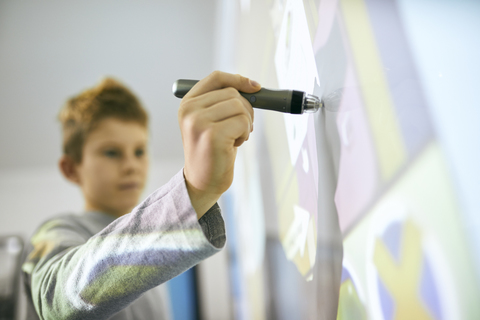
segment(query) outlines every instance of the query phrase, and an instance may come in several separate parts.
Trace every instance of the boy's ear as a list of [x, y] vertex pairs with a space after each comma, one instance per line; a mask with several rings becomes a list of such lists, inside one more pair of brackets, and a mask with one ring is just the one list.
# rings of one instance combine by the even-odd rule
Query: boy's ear
[[77, 168], [77, 163], [70, 157], [66, 155], [62, 155], [58, 163], [59, 167], [60, 170], [65, 178], [71, 182], [72, 182], [78, 185], [80, 184], [80, 181]]

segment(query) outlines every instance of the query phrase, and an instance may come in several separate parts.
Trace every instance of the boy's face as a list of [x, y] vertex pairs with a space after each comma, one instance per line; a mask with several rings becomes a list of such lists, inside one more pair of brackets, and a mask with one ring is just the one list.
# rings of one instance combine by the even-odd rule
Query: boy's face
[[134, 122], [128, 122], [112, 118], [108, 118], [101, 121], [95, 129], [88, 135], [84, 144], [81, 163], [76, 165], [76, 169], [78, 177], [78, 183], [82, 190], [86, 203], [86, 209], [107, 213], [118, 217], [129, 212], [137, 205], [145, 184], [148, 167], [147, 142], [148, 136], [147, 129], [141, 125]]

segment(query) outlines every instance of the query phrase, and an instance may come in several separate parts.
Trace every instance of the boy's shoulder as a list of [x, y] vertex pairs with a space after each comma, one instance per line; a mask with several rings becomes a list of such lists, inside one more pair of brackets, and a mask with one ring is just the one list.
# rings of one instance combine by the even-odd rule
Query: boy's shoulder
[[42, 222], [35, 232], [32, 238], [48, 234], [56, 235], [57, 234], [74, 233], [78, 236], [87, 240], [116, 219], [107, 215], [95, 212], [80, 213], [82, 214], [72, 213], [68, 213], [58, 214]]
[[43, 259], [48, 259], [58, 253], [63, 252], [68, 248], [84, 244], [92, 236], [87, 224], [82, 220], [84, 220], [79, 214], [67, 213], [65, 214], [59, 214], [49, 218], [40, 224], [27, 243], [24, 250], [24, 256], [22, 266], [22, 270], [28, 274], [32, 273], [36, 265]]

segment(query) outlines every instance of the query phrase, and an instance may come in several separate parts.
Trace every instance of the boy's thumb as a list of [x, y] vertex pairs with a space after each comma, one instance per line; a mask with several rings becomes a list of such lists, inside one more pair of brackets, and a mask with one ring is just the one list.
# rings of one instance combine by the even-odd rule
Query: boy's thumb
[[234, 83], [235, 81], [234, 87], [241, 92], [249, 93], [253, 93], [258, 91], [261, 89], [261, 85], [258, 82], [243, 76], [239, 74], [235, 74], [234, 76], [233, 74]]
[[261, 89], [261, 85], [256, 81], [249, 79], [250, 78], [241, 77], [241, 83], [238, 89], [239, 91], [247, 93], [253, 93], [258, 91]]
[[257, 82], [253, 80], [250, 79], [249, 82], [252, 87], [256, 89], [256, 88], [260, 89], [261, 87], [261, 85]]

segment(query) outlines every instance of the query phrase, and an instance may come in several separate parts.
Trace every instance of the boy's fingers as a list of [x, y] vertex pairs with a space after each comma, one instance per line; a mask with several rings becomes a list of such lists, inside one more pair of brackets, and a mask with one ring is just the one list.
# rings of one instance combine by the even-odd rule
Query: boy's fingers
[[236, 99], [231, 99], [233, 100], [228, 100], [220, 102], [209, 108], [205, 110], [205, 114], [204, 115], [209, 121], [214, 122], [220, 122], [228, 119], [234, 117], [244, 114], [248, 117], [250, 124], [251, 128], [253, 124], [253, 119], [251, 114], [245, 110], [245, 108], [243, 104], [240, 100]]
[[[249, 113], [253, 123], [254, 115], [252, 106], [235, 88], [230, 87], [209, 92], [194, 98], [189, 102], [193, 105], [200, 106], [209, 114], [209, 119], [215, 122], [226, 118], [225, 114], [231, 111], [229, 110], [236, 107], [238, 111], [242, 111], [237, 107], [242, 106], [244, 111]], [[222, 108], [226, 108], [228, 110], [223, 110]]]
[[234, 140], [234, 146], [237, 147], [241, 145], [245, 141], [249, 138], [251, 122], [250, 121], [246, 114], [242, 114], [232, 117], [220, 122], [216, 123], [217, 130], [223, 133], [225, 138]]
[[233, 87], [239, 91], [248, 93], [252, 93], [260, 90], [261, 88], [260, 84], [247, 78], [237, 74], [236, 75], [222, 72], [220, 71], [214, 71], [208, 76], [200, 81], [190, 90], [186, 96], [193, 97], [198, 96], [211, 91], [229, 87]]

